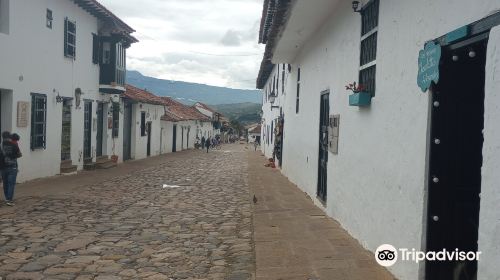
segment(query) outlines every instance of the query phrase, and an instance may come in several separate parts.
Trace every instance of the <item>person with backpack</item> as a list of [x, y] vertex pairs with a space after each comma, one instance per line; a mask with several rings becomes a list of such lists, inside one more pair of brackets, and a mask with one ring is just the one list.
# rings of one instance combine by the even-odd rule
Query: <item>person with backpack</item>
[[14, 194], [14, 189], [16, 184], [18, 169], [18, 164], [17, 159], [22, 156], [19, 148], [17, 144], [12, 141], [12, 136], [10, 132], [4, 131], [2, 134], [2, 142], [0, 146], [0, 164], [1, 174], [3, 182], [3, 188], [7, 206], [14, 206], [13, 200]]

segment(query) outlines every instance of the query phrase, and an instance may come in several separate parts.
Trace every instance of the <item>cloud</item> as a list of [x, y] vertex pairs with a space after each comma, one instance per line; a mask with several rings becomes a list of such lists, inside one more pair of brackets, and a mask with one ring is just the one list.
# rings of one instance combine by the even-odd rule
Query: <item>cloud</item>
[[240, 46], [241, 44], [241, 36], [239, 33], [239, 32], [232, 30], [228, 30], [222, 38], [220, 42], [221, 42], [222, 45], [229, 46]]
[[140, 41], [127, 50], [127, 69], [139, 71], [145, 75], [167, 79], [210, 84], [211, 85], [241, 88], [254, 88], [264, 47], [257, 43], [258, 31], [262, 9], [262, 0], [141, 0], [139, 5], [137, 0], [100, 0], [100, 2], [136, 30], [135, 35]]

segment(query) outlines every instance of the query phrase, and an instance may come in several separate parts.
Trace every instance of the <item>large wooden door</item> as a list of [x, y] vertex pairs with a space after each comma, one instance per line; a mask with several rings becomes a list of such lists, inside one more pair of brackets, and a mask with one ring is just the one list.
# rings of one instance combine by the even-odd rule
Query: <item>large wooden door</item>
[[103, 155], [103, 138], [104, 118], [104, 103], [98, 103], [97, 110], [97, 125], [96, 146], [96, 156], [98, 157]]
[[72, 115], [71, 108], [71, 99], [67, 99], [63, 101], [62, 115], [61, 148], [61, 160], [63, 161], [71, 159], [71, 119]]
[[84, 159], [88, 160], [92, 158], [91, 144], [92, 122], [92, 102], [88, 101], [85, 101], [84, 104], [84, 146], [83, 151]]
[[123, 135], [123, 159], [126, 160], [130, 160], [131, 158], [132, 130], [132, 104], [125, 101], [124, 106], [124, 114]]
[[326, 203], [327, 195], [327, 176], [328, 154], [328, 132], [329, 110], [329, 92], [325, 92], [321, 94], [320, 109], [319, 137], [319, 149], [318, 172], [317, 195], [320, 200]]
[[[427, 244], [427, 251], [440, 251], [444, 249], [451, 251], [477, 251], [481, 181], [484, 111], [484, 93], [486, 50], [486, 41], [482, 40], [466, 46], [453, 45], [443, 49], [440, 67], [440, 80], [432, 92], [432, 97], [429, 174], [428, 183]], [[477, 261], [449, 261], [445, 262], [429, 261], [426, 264], [426, 280], [469, 280], [476, 279]]]
[[176, 152], [177, 136], [177, 126], [175, 123], [173, 126], [173, 137], [172, 152]]
[[151, 152], [152, 128], [152, 124], [151, 122], [147, 122], [146, 126], [147, 138], [147, 155], [148, 157], [151, 156]]

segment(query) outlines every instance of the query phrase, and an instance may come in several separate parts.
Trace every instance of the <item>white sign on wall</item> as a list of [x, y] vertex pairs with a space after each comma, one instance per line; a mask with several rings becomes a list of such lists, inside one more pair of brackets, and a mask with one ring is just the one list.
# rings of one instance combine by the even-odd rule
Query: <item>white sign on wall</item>
[[17, 127], [26, 127], [28, 126], [29, 112], [29, 107], [30, 103], [25, 101], [18, 101], [17, 106]]

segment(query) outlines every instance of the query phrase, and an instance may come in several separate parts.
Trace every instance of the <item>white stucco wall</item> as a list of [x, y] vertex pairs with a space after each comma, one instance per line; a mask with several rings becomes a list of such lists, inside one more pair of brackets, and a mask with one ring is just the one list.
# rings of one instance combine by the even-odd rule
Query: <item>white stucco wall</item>
[[[74, 97], [75, 88], [81, 88], [83, 92], [82, 99], [87, 99], [96, 100], [101, 98], [98, 92], [99, 76], [99, 67], [92, 63], [92, 33], [97, 33], [98, 20], [70, 1], [50, 0], [43, 1], [9, 1], [9, 34], [0, 33], [0, 43], [1, 47], [0, 58], [4, 67], [0, 67], [0, 88], [9, 90], [11, 94], [2, 94], [2, 102], [9, 102], [1, 107], [8, 106], [12, 109], [9, 115], [2, 111], [2, 129], [16, 132], [21, 135], [20, 147], [24, 156], [19, 160], [20, 170], [18, 177], [20, 182], [36, 178], [59, 174], [61, 131], [62, 105], [56, 102], [55, 98], [58, 93], [62, 96]], [[17, 101], [26, 101], [31, 103], [30, 93], [41, 93], [47, 95], [47, 144], [45, 150], [30, 151], [30, 127], [16, 127]], [[80, 155], [83, 150], [83, 100], [80, 109], [72, 106], [72, 141], [71, 152], [73, 163], [82, 168], [83, 160]], [[64, 17], [76, 21], [77, 26], [76, 47], [76, 60], [64, 57], [63, 45], [64, 35]], [[53, 29], [46, 28], [46, 8], [53, 10]], [[96, 131], [92, 130], [92, 151], [95, 151]], [[96, 104], [94, 101], [93, 106], [93, 119], [95, 116]]]
[[500, 272], [498, 266], [500, 259], [500, 213], [499, 209], [500, 201], [500, 190], [498, 186], [500, 179], [500, 130], [498, 125], [500, 117], [500, 25], [491, 30], [488, 44], [486, 72], [485, 95], [485, 109], [484, 132], [482, 178], [479, 234], [479, 249], [482, 253], [479, 265], [478, 280], [496, 280], [500, 279]]
[[166, 121], [161, 121], [161, 128], [163, 129], [164, 141], [162, 141], [162, 153], [170, 153], [172, 152], [173, 140], [173, 128], [174, 122]]
[[[329, 18], [308, 41], [291, 63], [294, 67], [289, 80], [285, 108], [285, 128], [283, 173], [316, 201], [320, 94], [324, 90], [330, 90], [330, 114], [340, 114], [340, 138], [338, 155], [329, 154], [328, 173], [328, 191], [326, 213], [338, 220], [365, 248], [374, 251], [380, 244], [389, 243], [396, 247], [425, 249], [423, 217], [426, 213], [425, 203], [427, 123], [429, 98], [427, 93], [421, 93], [416, 83], [418, 53], [426, 41], [436, 38], [462, 26], [484, 17], [500, 7], [499, 1], [411, 1], [381, 0], [378, 33], [377, 68], [377, 90], [371, 106], [363, 109], [348, 106], [348, 93], [343, 86], [358, 79], [359, 64], [360, 24], [359, 14], [353, 13], [350, 1], [341, 1]], [[480, 229], [482, 248], [490, 247], [498, 238], [490, 240], [499, 229], [499, 218], [491, 212], [482, 213], [482, 218], [493, 224]], [[413, 263], [400, 262], [389, 269], [400, 279], [418, 279], [421, 267]], [[295, 114], [295, 103], [297, 66], [301, 68], [300, 112]], [[492, 198], [482, 202], [481, 209], [485, 203], [490, 207], [498, 203], [498, 190]], [[494, 133], [489, 140], [491, 150], [498, 150], [495, 144], [499, 141]], [[490, 168], [499, 167], [494, 160]], [[491, 256], [499, 250], [489, 249]], [[485, 269], [486, 264], [480, 264], [480, 269]], [[491, 184], [498, 178], [489, 178]], [[491, 271], [483, 274], [489, 276], [493, 275]], [[289, 61], [273, 61], [279, 63]], [[489, 99], [497, 98], [490, 95]]]
[[141, 136], [141, 112], [146, 112], [146, 124], [151, 121], [151, 128], [152, 132], [151, 139], [151, 152], [150, 156], [160, 155], [160, 143], [161, 131], [161, 117], [164, 113], [164, 106], [142, 103], [137, 104], [133, 104], [133, 116], [132, 120], [133, 124], [132, 133], [132, 157], [135, 159], [142, 159], [147, 157], [147, 148], [148, 138], [147, 131], [145, 136]]
[[[262, 103], [262, 111], [263, 113], [262, 118], [261, 141], [261, 146], [260, 148], [266, 158], [272, 158], [275, 140], [274, 129], [276, 126], [276, 122], [280, 116], [280, 108], [285, 106], [285, 98], [292, 99], [286, 96], [288, 90], [282, 91], [282, 71], [283, 65], [280, 64], [278, 73], [278, 65], [275, 65], [262, 91], [263, 96]], [[278, 89], [275, 100], [273, 104], [270, 103], [269, 99], [266, 100], [265, 94], [272, 92], [274, 79], [277, 79], [278, 85]], [[289, 75], [288, 70], [285, 70], [285, 88], [288, 84], [288, 79]], [[275, 108], [271, 108], [272, 105]], [[286, 119], [286, 112], [285, 117]]]

